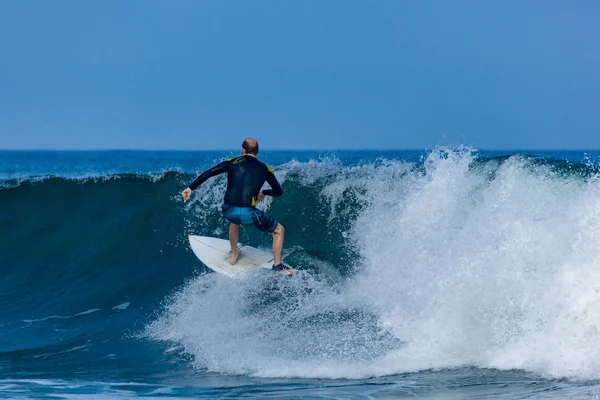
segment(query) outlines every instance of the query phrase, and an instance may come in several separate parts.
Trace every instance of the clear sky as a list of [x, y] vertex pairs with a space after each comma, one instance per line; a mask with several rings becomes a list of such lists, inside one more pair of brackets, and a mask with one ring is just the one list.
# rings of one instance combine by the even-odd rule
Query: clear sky
[[0, 149], [237, 149], [244, 136], [256, 136], [264, 149], [402, 149], [464, 144], [483, 149], [600, 149], [600, 2], [596, 0], [564, 1], [396, 0], [384, 1], [318, 0], [224, 1], [178, 0], [38, 1], [0, 1]]

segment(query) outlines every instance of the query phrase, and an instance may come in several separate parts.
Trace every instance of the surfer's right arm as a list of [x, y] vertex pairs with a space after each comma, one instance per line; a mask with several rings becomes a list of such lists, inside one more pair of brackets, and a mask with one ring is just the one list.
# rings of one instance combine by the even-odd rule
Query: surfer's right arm
[[191, 185], [182, 192], [182, 196], [185, 203], [190, 197], [192, 191], [211, 177], [227, 172], [229, 167], [229, 160], [226, 160], [215, 166], [207, 170], [197, 177]]
[[271, 189], [262, 190], [261, 194], [267, 196], [278, 197], [283, 195], [283, 191], [280, 184], [275, 176], [272, 168], [267, 166], [268, 171], [266, 179], [268, 184], [271, 186]]

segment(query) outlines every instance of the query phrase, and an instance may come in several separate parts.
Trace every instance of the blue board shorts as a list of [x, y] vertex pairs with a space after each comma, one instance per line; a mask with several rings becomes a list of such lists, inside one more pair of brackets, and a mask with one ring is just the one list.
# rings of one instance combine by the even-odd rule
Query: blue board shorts
[[237, 207], [223, 203], [222, 212], [225, 218], [230, 222], [236, 224], [248, 225], [253, 224], [259, 231], [267, 233], [273, 233], [279, 223], [270, 215], [254, 207]]

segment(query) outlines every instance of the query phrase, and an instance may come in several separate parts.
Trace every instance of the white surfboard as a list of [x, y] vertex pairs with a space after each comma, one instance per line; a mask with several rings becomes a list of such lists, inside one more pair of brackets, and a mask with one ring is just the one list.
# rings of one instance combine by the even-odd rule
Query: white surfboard
[[192, 249], [195, 255], [208, 267], [216, 272], [235, 278], [244, 278], [248, 273], [262, 269], [272, 269], [273, 261], [273, 256], [271, 252], [266, 252], [247, 245], [238, 243], [238, 250], [241, 250], [241, 254], [235, 266], [230, 264], [231, 248], [228, 240], [211, 237], [190, 235], [189, 240]]

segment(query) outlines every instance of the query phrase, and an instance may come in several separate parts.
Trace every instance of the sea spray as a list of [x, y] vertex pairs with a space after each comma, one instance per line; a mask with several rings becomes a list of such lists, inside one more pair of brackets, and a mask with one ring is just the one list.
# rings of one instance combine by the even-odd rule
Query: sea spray
[[[597, 367], [600, 312], [599, 274], [600, 185], [593, 175], [556, 174], [552, 166], [518, 155], [505, 159], [480, 162], [469, 149], [456, 151], [442, 148], [430, 153], [420, 164], [390, 159], [348, 167], [330, 161], [282, 165], [277, 172], [287, 185], [295, 185], [297, 190], [312, 190], [314, 203], [287, 203], [291, 213], [320, 216], [324, 231], [338, 231], [337, 252], [354, 254], [355, 262], [333, 262], [335, 269], [349, 271], [334, 284], [320, 279], [318, 268], [297, 264], [309, 273], [304, 279], [284, 280], [271, 276], [239, 283], [212, 274], [195, 277], [169, 302], [163, 315], [147, 328], [151, 338], [174, 341], [195, 357], [195, 366], [224, 373], [281, 376], [344, 378], [386, 375], [425, 369], [467, 366], [524, 369], [552, 377], [599, 378], [600, 372]], [[217, 201], [223, 184], [207, 187], [210, 203]], [[314, 219], [306, 218], [292, 224], [297, 231], [313, 224]], [[218, 218], [214, 210], [196, 210]], [[275, 201], [269, 210], [277, 215]]]

